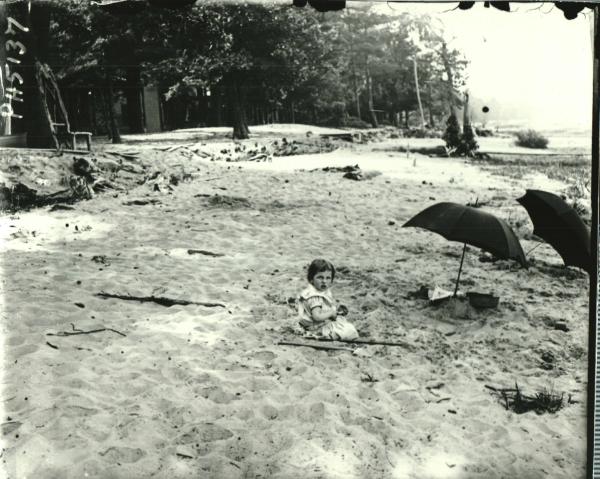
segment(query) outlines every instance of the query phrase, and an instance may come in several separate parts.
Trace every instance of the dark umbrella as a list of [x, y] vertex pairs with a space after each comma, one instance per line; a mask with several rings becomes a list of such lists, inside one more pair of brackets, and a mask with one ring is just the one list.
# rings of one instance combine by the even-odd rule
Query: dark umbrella
[[565, 265], [569, 265], [579, 267], [591, 273], [592, 269], [591, 248], [591, 238], [590, 231], [576, 211], [557, 195], [542, 190], [526, 190], [526, 194], [517, 200], [527, 211], [534, 225], [533, 233], [547, 242], [557, 251], [562, 258]]
[[508, 224], [504, 221], [491, 214], [472, 207], [465, 206], [457, 203], [443, 202], [429, 207], [422, 211], [405, 223], [402, 227], [420, 227], [439, 234], [448, 240], [464, 243], [463, 251], [454, 293], [456, 296], [467, 243], [491, 253], [495, 256], [502, 259], [513, 259], [526, 267], [526, 261], [524, 253], [518, 239]]

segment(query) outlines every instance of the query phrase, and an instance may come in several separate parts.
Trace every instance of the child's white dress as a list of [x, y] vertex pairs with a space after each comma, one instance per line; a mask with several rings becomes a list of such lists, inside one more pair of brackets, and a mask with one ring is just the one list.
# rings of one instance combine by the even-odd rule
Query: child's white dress
[[335, 302], [329, 289], [322, 292], [317, 290], [313, 285], [310, 285], [301, 292], [298, 298], [298, 312], [300, 325], [306, 330], [326, 338], [335, 339], [352, 340], [358, 338], [358, 333], [355, 327], [342, 316], [338, 316], [335, 320], [328, 320], [324, 322], [315, 322], [312, 317], [311, 312], [314, 307], [335, 307]]

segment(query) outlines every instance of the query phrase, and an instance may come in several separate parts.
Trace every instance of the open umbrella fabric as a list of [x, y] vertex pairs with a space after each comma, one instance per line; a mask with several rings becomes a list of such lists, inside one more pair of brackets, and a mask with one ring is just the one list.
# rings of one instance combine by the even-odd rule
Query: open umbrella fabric
[[527, 211], [534, 225], [533, 233], [543, 239], [555, 249], [563, 259], [565, 265], [580, 267], [588, 272], [592, 272], [591, 245], [591, 238], [590, 231], [576, 211], [557, 195], [541, 190], [526, 190], [526, 194], [517, 200]]
[[451, 241], [455, 241], [468, 244], [482, 249], [501, 259], [512, 259], [518, 261], [522, 266], [527, 266], [525, 255], [517, 237], [507, 223], [493, 215], [475, 208], [449, 202], [442, 202], [431, 206], [422, 211], [405, 223], [403, 227], [420, 227], [436, 233]]

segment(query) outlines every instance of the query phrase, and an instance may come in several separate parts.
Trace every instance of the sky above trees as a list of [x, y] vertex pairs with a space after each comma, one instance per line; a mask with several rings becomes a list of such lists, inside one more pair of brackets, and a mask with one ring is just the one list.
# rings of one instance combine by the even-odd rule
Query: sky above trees
[[378, 9], [391, 15], [409, 11], [415, 13], [428, 13], [443, 24], [448, 35], [454, 38], [449, 44], [460, 50], [470, 62], [467, 68], [467, 84], [473, 95], [483, 102], [501, 106], [504, 111], [491, 110], [488, 119], [498, 121], [515, 119], [519, 116], [541, 128], [548, 127], [589, 128], [591, 123], [592, 83], [591, 12], [581, 14], [574, 20], [566, 20], [561, 12], [550, 4], [511, 4], [512, 12], [506, 13], [477, 4], [468, 11], [452, 10], [455, 4], [379, 4]]

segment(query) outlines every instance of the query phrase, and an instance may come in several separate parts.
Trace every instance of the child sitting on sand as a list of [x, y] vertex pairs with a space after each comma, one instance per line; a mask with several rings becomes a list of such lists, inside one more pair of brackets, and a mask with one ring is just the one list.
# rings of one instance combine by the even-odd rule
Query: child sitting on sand
[[299, 323], [305, 334], [334, 339], [352, 340], [358, 338], [358, 333], [354, 326], [343, 317], [347, 312], [347, 308], [342, 305], [336, 307], [330, 288], [335, 276], [335, 268], [330, 262], [323, 259], [315, 259], [309, 266], [307, 278], [310, 285], [299, 294], [298, 304]]

